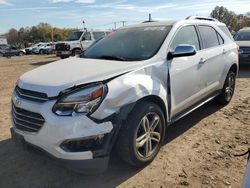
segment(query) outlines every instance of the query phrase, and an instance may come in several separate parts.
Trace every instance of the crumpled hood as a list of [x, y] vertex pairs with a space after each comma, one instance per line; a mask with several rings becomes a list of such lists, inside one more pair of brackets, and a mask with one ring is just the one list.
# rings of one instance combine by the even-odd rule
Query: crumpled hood
[[250, 47], [250, 41], [235, 41], [238, 46], [243, 47]]
[[138, 68], [142, 67], [143, 61], [132, 62], [120, 61], [107, 60], [89, 59], [73, 57], [45, 65], [30, 71], [26, 73], [21, 76], [18, 82], [18, 86], [24, 89], [46, 93], [50, 97], [56, 96], [62, 91], [73, 86], [83, 84], [95, 82], [102, 81]]

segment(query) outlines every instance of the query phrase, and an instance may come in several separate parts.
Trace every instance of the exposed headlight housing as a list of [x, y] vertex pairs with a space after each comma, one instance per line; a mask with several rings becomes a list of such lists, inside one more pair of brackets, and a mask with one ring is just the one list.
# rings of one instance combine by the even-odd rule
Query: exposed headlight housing
[[83, 115], [87, 115], [94, 112], [100, 104], [106, 95], [107, 91], [107, 86], [101, 83], [97, 84], [87, 86], [80, 88], [75, 89], [72, 91], [67, 92], [57, 101], [53, 107], [52, 111], [57, 115], [60, 116], [73, 116], [82, 114]]

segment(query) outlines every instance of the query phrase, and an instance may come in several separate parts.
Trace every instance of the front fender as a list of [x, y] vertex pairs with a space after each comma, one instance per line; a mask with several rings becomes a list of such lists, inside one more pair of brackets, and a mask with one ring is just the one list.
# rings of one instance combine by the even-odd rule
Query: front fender
[[99, 120], [105, 119], [106, 117], [110, 116], [115, 113], [119, 113], [120, 110], [123, 106], [134, 103], [139, 100], [145, 97], [150, 96], [157, 96], [161, 98], [167, 108], [167, 70], [161, 69], [157, 66], [150, 66], [141, 70], [128, 73], [113, 80], [108, 83], [108, 93], [106, 97], [100, 106], [91, 116], [92, 117]]

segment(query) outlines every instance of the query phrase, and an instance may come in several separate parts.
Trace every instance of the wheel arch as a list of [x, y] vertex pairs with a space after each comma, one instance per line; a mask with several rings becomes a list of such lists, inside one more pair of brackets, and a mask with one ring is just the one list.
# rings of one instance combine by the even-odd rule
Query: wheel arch
[[229, 71], [233, 71], [237, 76], [238, 72], [238, 68], [237, 64], [233, 64], [233, 66], [232, 64], [229, 70]]
[[159, 106], [161, 109], [164, 115], [165, 121], [166, 124], [168, 121], [168, 114], [166, 106], [164, 102], [159, 96], [155, 95], [149, 95], [147, 96], [146, 96], [140, 99], [135, 103], [137, 103], [141, 101], [151, 102]]

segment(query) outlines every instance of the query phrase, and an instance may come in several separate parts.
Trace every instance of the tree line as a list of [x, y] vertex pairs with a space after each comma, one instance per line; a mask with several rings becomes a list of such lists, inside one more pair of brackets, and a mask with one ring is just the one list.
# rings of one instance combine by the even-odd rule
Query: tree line
[[234, 12], [229, 10], [226, 8], [222, 6], [216, 6], [212, 12], [211, 12], [210, 16], [217, 19], [221, 22], [225, 23], [229, 29], [232, 33], [236, 32], [242, 28], [245, 27], [250, 27], [250, 12], [248, 12], [244, 15], [245, 14], [238, 14], [238, 15]]
[[[9, 44], [15, 45], [19, 47], [26, 47], [38, 42], [42, 42], [61, 41], [66, 39], [66, 38], [71, 32], [76, 30], [77, 29], [67, 28], [62, 29], [53, 27], [47, 23], [40, 23], [39, 25], [25, 28], [23, 27], [18, 30], [13, 28], [9, 30], [6, 34], [7, 39]], [[242, 14], [238, 15], [235, 13], [222, 6], [216, 6], [212, 12], [211, 12], [210, 16], [217, 19], [221, 22], [225, 23], [232, 33], [235, 32], [244, 27], [250, 27], [250, 12], [249, 12], [244, 15]]]
[[20, 47], [27, 47], [31, 45], [32, 44], [40, 42], [44, 42], [59, 41], [65, 40], [68, 35], [73, 31], [77, 30], [78, 29], [68, 28], [61, 29], [59, 28], [53, 27], [47, 23], [41, 23], [36, 26], [28, 27], [25, 28], [23, 27], [18, 30], [13, 28], [9, 30], [6, 34], [6, 37], [9, 44], [14, 45]]

